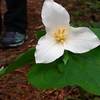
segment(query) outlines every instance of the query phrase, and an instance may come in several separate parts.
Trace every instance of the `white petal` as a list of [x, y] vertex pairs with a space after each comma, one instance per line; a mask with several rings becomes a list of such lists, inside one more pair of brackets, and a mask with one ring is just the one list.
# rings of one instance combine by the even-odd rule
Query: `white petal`
[[70, 38], [69, 36], [69, 41], [66, 41], [65, 45], [64, 46], [65, 49], [75, 53], [84, 53], [90, 51], [90, 50], [95, 48], [100, 45], [100, 41], [96, 35], [88, 28], [84, 27], [75, 28], [71, 27]]
[[64, 47], [62, 45], [58, 44], [49, 37], [47, 36], [43, 36], [43, 38], [42, 36], [38, 42], [37, 46], [36, 47], [35, 57], [36, 63], [49, 63], [54, 61], [58, 58], [62, 56], [64, 52]]
[[70, 17], [68, 13], [65, 8], [61, 6], [61, 5], [57, 3], [52, 0], [45, 0], [44, 4], [43, 5], [42, 12], [41, 17], [42, 15], [42, 20], [46, 28], [53, 28], [61, 26], [60, 27], [62, 26], [69, 25]]

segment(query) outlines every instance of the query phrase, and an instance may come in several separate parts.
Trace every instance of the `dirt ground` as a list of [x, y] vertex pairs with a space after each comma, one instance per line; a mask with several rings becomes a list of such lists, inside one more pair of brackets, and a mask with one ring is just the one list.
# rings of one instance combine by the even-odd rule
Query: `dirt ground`
[[[0, 100], [100, 100], [100, 98], [91, 94], [88, 93], [77, 87], [66, 87], [62, 89], [56, 90], [38, 90], [35, 88], [31, 87], [26, 80], [26, 73], [28, 70], [29, 66], [25, 66], [25, 68], [19, 69], [10, 74], [5, 76], [0, 79]], [[25, 42], [25, 44], [17, 48], [9, 49], [4, 49], [0, 48], [0, 66], [9, 64], [10, 63], [20, 54], [25, 51], [29, 49], [27, 48], [35, 47], [36, 41], [37, 41], [35, 32], [39, 29], [43, 28], [43, 26], [41, 20], [41, 9], [43, 2], [43, 0], [29, 0], [27, 1], [28, 25], [27, 34], [29, 35], [29, 39]], [[68, 10], [71, 15], [71, 23], [73, 23], [75, 21], [82, 21], [88, 23], [87, 26], [92, 24], [93, 22], [98, 23], [100, 20], [99, 10], [96, 8], [91, 8], [91, 7], [88, 3], [84, 2], [85, 0], [55, 0], [60, 3]], [[2, 14], [6, 11], [5, 4], [3, 0], [2, 0], [3, 2], [1, 6], [0, 6], [2, 9]], [[89, 1], [89, 2], [92, 0], [86, 0]], [[100, 0], [96, 0], [98, 1]]]

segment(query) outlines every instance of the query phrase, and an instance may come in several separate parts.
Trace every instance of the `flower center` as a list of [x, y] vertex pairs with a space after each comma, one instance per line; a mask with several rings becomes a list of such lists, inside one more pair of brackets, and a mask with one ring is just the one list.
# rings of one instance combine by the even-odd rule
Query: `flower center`
[[66, 36], [68, 32], [67, 28], [63, 27], [62, 27], [58, 29], [57, 29], [55, 33], [54, 34], [54, 35], [56, 42], [63, 44], [65, 42], [66, 38], [65, 34]]

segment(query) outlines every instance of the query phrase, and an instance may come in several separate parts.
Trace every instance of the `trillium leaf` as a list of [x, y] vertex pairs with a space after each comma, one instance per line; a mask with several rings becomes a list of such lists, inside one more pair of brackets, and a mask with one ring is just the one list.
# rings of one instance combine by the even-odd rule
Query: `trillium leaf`
[[38, 30], [36, 33], [38, 40], [41, 36], [45, 35], [46, 32], [43, 30]]
[[66, 70], [65, 69], [64, 63], [61, 63], [57, 65], [58, 70], [61, 74], [62, 73]]
[[63, 60], [64, 64], [67, 64], [69, 58], [68, 53], [66, 50], [63, 56]]
[[100, 28], [91, 28], [91, 29], [98, 37], [100, 40]]
[[[65, 67], [66, 66], [62, 66], [65, 64], [62, 63], [62, 59], [60, 59], [52, 63], [48, 64], [34, 64], [30, 70], [28, 74], [28, 79], [29, 83], [30, 83], [34, 86], [38, 88], [45, 89], [51, 88], [55, 88], [62, 87], [66, 85], [66, 82], [64, 81], [62, 76], [65, 76], [65, 69], [64, 71]], [[59, 63], [60, 61], [61, 63], [61, 64]], [[57, 64], [58, 62], [58, 66]]]
[[13, 71], [16, 69], [20, 68], [27, 64], [29, 64], [33, 62], [34, 62], [34, 56], [35, 48], [30, 48], [29, 50], [24, 53], [23, 53], [19, 56], [10, 64], [0, 71], [0, 76], [4, 75]]
[[100, 51], [100, 47], [99, 47], [95, 49], [90, 52], [80, 55], [78, 55], [70, 54], [70, 58], [69, 62], [67, 66], [68, 66], [66, 70], [68, 70], [68, 71], [67, 75], [69, 76], [68, 80], [73, 84], [75, 84], [80, 86], [86, 90], [90, 92], [95, 94], [100, 95], [100, 76], [99, 78], [100, 74], [100, 53], [99, 53]]
[[68, 85], [76, 85], [80, 86], [86, 90], [90, 92], [95, 94], [100, 95], [100, 47], [97, 48], [87, 53], [81, 54], [75, 54], [69, 53], [69, 59], [68, 63], [64, 64], [61, 64], [62, 68], [63, 68], [61, 72], [60, 70], [59, 72], [57, 62], [56, 63], [54, 62], [50, 64], [37, 64], [33, 65], [31, 69], [28, 74], [28, 79], [29, 83], [30, 83], [34, 86], [38, 88], [48, 89], [51, 88], [59, 88], [64, 87]]

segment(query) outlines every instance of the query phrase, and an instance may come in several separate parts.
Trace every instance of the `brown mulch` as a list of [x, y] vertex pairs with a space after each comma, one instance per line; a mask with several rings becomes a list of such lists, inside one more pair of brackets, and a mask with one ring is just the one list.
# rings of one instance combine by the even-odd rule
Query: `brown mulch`
[[[24, 68], [18, 69], [12, 73], [5, 76], [1, 78], [0, 79], [0, 100], [100, 100], [100, 98], [96, 96], [90, 94], [84, 91], [77, 87], [67, 87], [62, 89], [56, 90], [39, 90], [35, 88], [34, 88], [29, 84], [28, 83], [26, 79], [26, 74], [30, 66], [25, 66]], [[35, 47], [36, 41], [36, 33], [35, 35], [36, 30], [41, 28], [42, 27], [43, 27], [41, 22], [41, 18], [40, 14], [43, 1], [44, 0], [29, 0], [27, 1], [28, 17], [28, 25], [27, 34], [29, 35], [29, 39], [21, 46], [17, 48], [7, 49], [0, 49], [0, 65], [5, 65], [11, 63], [17, 56], [23, 52], [28, 50], [28, 48]], [[67, 3], [66, 0], [56, 0], [59, 2], [65, 7], [67, 8], [70, 13], [71, 14], [73, 15], [74, 12], [80, 9], [84, 15], [77, 18], [77, 16], [72, 16], [71, 17], [72, 20], [77, 20], [94, 21], [99, 21], [100, 17], [96, 12], [92, 12], [91, 14], [91, 9], [87, 9], [86, 5], [83, 4], [83, 5], [77, 0], [67, 0]], [[1, 7], [3, 12], [2, 12], [3, 14], [5, 10], [4, 1], [2, 0], [3, 2], [2, 8], [1, 5], [0, 7]], [[86, 10], [86, 14], [85, 12]]]

